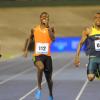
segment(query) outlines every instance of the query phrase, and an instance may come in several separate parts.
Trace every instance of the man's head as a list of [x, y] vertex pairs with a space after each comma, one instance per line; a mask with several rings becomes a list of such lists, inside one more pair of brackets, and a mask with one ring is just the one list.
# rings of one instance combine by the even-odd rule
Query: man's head
[[48, 26], [49, 22], [49, 14], [47, 12], [43, 12], [40, 14], [40, 18], [41, 24], [43, 24], [47, 26]]
[[100, 27], [100, 12], [99, 12], [95, 14], [94, 19], [95, 26]]

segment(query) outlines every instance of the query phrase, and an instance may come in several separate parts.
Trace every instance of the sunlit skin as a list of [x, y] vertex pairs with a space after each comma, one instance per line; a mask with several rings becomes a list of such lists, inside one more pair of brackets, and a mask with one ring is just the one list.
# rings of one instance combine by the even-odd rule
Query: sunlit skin
[[96, 14], [94, 18], [94, 23], [97, 28], [100, 29], [100, 14]]
[[[84, 43], [87, 38], [87, 34], [90, 34], [91, 32], [91, 30], [93, 26], [98, 30], [100, 30], [100, 13], [96, 13], [94, 17], [93, 25], [89, 27], [87, 27], [84, 31], [83, 29], [83, 33], [84, 33], [86, 34], [82, 34], [82, 36], [80, 42], [79, 42], [76, 54], [74, 62], [74, 65], [77, 67], [79, 67], [80, 63], [80, 50], [82, 47]], [[95, 77], [95, 75], [93, 74], [88, 74], [88, 78], [91, 82]]]
[[[53, 42], [55, 39], [54, 33], [55, 33], [54, 27], [50, 26], [49, 23], [49, 15], [47, 14], [43, 14], [41, 15], [40, 16], [40, 22], [41, 24], [40, 25], [41, 29], [46, 28], [48, 28], [49, 34], [50, 37]], [[52, 33], [53, 33], [53, 34], [52, 35]]]
[[[55, 38], [54, 34], [51, 33], [55, 33], [54, 27], [51, 27], [49, 24], [49, 15], [47, 14], [41, 14], [40, 17], [40, 25], [41, 29], [48, 28], [49, 34], [50, 37], [53, 42], [55, 39]], [[31, 31], [31, 33], [28, 38], [25, 42], [24, 49], [23, 48], [24, 54], [24, 56], [27, 57], [28, 51], [28, 47], [30, 41], [31, 41], [30, 37], [31, 38], [34, 32], [33, 28]]]
[[[75, 66], [79, 67], [80, 63], [80, 50], [83, 44], [87, 38], [87, 34], [92, 33], [91, 32], [91, 27], [87, 27], [84, 31], [83, 29], [83, 33], [85, 32], [86, 34], [82, 34], [82, 36], [78, 46], [77, 52], [75, 57], [75, 61], [74, 62]], [[100, 29], [100, 14], [95, 14], [94, 19], [94, 23], [93, 21], [94, 27], [96, 27], [99, 31]]]
[[[49, 14], [47, 12], [43, 12], [42, 14], [41, 12], [40, 19], [40, 25], [39, 26], [41, 31], [43, 31], [47, 30], [49, 36], [52, 42], [55, 40], [55, 35], [54, 37], [55, 30], [54, 32], [54, 27], [51, 27], [49, 23]], [[45, 67], [44, 63], [40, 60], [38, 61], [37, 62], [36, 60], [35, 65], [37, 69], [37, 81], [38, 89], [41, 90], [42, 89], [41, 85], [43, 74]], [[45, 73], [45, 77], [47, 81], [49, 91], [49, 95], [53, 97], [52, 90], [53, 86], [52, 75], [52, 71], [48, 73]], [[31, 33], [25, 44], [24, 49], [24, 56], [27, 57], [28, 51], [28, 47], [31, 40], [31, 37], [34, 38], [34, 28], [33, 30], [32, 28]], [[42, 33], [40, 34], [42, 35]], [[40, 37], [42, 38], [42, 36]], [[49, 57], [48, 55], [47, 57]], [[51, 63], [51, 60], [50, 61]]]
[[43, 26], [48, 28], [49, 26], [49, 15], [45, 14], [41, 15], [40, 18], [41, 25], [43, 28]]

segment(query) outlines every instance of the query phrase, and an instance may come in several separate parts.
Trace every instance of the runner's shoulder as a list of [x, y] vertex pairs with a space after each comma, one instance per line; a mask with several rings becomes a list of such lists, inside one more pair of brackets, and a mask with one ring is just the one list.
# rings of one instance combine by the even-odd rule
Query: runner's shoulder
[[40, 27], [40, 25], [35, 25], [32, 29], [34, 30]]
[[86, 27], [85, 27], [83, 31], [83, 35], [89, 35], [91, 32], [93, 26], [88, 26]]

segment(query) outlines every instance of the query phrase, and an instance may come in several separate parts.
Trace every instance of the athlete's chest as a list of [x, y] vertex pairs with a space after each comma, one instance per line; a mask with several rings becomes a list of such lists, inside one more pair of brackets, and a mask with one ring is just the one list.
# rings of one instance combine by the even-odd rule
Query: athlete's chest
[[92, 28], [90, 32], [89, 36], [96, 35], [100, 35], [100, 29]]
[[39, 27], [39, 29], [35, 31], [35, 34], [37, 37], [46, 38], [49, 36], [49, 33], [47, 28], [43, 29], [40, 29]]

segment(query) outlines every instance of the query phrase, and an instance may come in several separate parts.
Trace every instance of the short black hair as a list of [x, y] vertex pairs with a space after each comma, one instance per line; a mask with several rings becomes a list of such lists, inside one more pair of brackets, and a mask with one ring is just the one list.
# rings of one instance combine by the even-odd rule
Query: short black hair
[[96, 12], [98, 13], [95, 13], [94, 18], [97, 18], [97, 15], [100, 15], [100, 12]]
[[50, 15], [46, 12], [42, 12], [40, 15], [40, 17], [44, 14], [49, 16]]
[[100, 14], [100, 12], [98, 12], [95, 14]]

